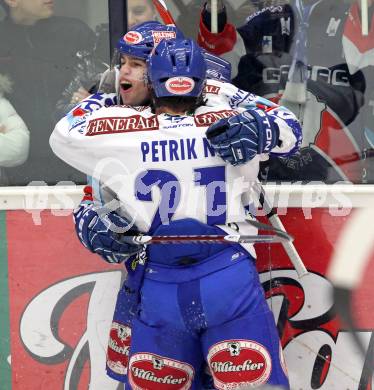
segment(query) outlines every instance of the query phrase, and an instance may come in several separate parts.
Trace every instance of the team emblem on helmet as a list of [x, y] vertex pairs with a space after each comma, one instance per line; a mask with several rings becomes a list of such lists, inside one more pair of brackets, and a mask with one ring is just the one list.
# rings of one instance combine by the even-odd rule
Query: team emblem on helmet
[[129, 44], [136, 44], [140, 43], [143, 39], [143, 35], [136, 31], [128, 31], [124, 36], [124, 41]]
[[167, 40], [176, 38], [176, 32], [174, 31], [161, 31], [153, 30], [152, 33], [154, 43], [155, 47], [161, 40], [165, 39]]
[[195, 84], [194, 80], [188, 77], [175, 77], [168, 79], [165, 84], [165, 87], [167, 90], [169, 92], [176, 95], [183, 95], [188, 93], [192, 91], [195, 85]]

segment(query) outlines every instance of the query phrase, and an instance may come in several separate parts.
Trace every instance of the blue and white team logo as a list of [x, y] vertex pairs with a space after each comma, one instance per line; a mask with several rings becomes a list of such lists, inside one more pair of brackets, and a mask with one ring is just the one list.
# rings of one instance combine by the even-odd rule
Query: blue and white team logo
[[169, 129], [181, 127], [192, 127], [193, 125], [192, 123], [187, 121], [187, 123], [182, 123], [185, 119], [189, 119], [185, 116], [175, 116], [165, 114], [165, 120], [171, 123], [168, 125], [164, 126], [165, 129]]
[[262, 39], [262, 52], [266, 54], [268, 54], [272, 53], [273, 49], [272, 36], [268, 36], [264, 35]]
[[66, 117], [68, 121], [69, 125], [69, 131], [73, 130], [75, 128], [81, 124], [85, 122], [85, 117], [89, 112], [89, 111], [82, 108], [83, 107], [78, 106], [68, 113]]
[[177, 124], [186, 118], [182, 117], [184, 116], [179, 116], [165, 115], [165, 120], [169, 121], [173, 124]]
[[256, 105], [256, 99], [259, 99], [258, 98], [255, 94], [249, 93], [240, 89], [236, 91], [236, 93], [229, 99], [229, 104], [231, 108], [244, 107], [248, 108], [257, 106]]

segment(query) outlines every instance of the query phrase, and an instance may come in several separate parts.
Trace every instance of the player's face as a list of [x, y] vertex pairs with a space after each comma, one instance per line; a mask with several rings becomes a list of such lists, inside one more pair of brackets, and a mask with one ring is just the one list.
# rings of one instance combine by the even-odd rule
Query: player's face
[[23, 24], [33, 24], [39, 20], [48, 18], [52, 16], [54, 11], [54, 0], [8, 0], [6, 1], [10, 6], [11, 12], [16, 23]]
[[150, 4], [150, 0], [128, 0], [127, 4], [128, 26], [129, 28], [136, 24], [151, 20], [155, 20], [156, 16], [154, 7]]
[[123, 104], [136, 106], [137, 105], [148, 105], [150, 98], [150, 92], [146, 82], [146, 64], [144, 60], [139, 59], [122, 54], [119, 80], [120, 86], [120, 93]]

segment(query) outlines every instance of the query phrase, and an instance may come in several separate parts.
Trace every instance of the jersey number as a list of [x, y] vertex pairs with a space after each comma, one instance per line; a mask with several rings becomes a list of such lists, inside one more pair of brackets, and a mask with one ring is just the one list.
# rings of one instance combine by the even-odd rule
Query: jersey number
[[[150, 229], [150, 233], [161, 224], [167, 224], [172, 218], [179, 204], [181, 197], [181, 186], [176, 176], [170, 172], [163, 170], [152, 169], [141, 172], [137, 177], [135, 181], [135, 195], [138, 200], [145, 201], [152, 201], [152, 189], [155, 185], [160, 189], [161, 195], [160, 203], [152, 222]], [[216, 166], [214, 167], [194, 168], [194, 184], [198, 186], [202, 186], [206, 187], [206, 211], [207, 209], [206, 222], [209, 225], [224, 224], [226, 221], [226, 191], [225, 166]]]

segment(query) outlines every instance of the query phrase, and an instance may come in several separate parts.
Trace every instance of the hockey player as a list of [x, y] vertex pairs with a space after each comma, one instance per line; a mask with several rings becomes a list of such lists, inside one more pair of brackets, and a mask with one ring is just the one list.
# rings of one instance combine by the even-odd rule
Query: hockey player
[[[95, 92], [113, 92], [111, 91], [104, 91], [103, 79], [102, 75], [109, 76], [110, 70], [108, 65], [109, 61], [108, 38], [110, 34], [108, 23], [103, 23], [96, 26], [95, 31], [95, 43], [92, 50], [81, 51], [79, 57], [79, 62], [75, 68], [75, 74], [70, 83], [63, 92], [60, 100], [57, 102], [55, 115], [56, 121], [60, 119], [78, 103]], [[157, 19], [156, 11], [151, 0], [127, 0], [127, 26], [129, 29], [144, 22]]]
[[[118, 41], [117, 52], [118, 57], [117, 66], [113, 71], [107, 72], [103, 76], [98, 87], [99, 92], [91, 95], [77, 104], [67, 115], [73, 123], [78, 121], [81, 116], [87, 113], [98, 109], [104, 106], [108, 106], [117, 104], [123, 104], [135, 106], [145, 106], [149, 104], [150, 100], [149, 91], [144, 79], [144, 74], [146, 66], [145, 62], [154, 46], [162, 39], [179, 38], [183, 37], [182, 31], [173, 26], [167, 26], [155, 21], [147, 21], [135, 26], [129, 31]], [[213, 55], [206, 53], [209, 66], [207, 71], [210, 78], [226, 81], [230, 81], [230, 64]], [[233, 93], [230, 91], [231, 96], [235, 94], [236, 88]]]
[[[147, 22], [135, 27], [119, 41], [119, 49], [124, 66], [120, 68], [119, 84], [118, 88], [120, 97], [115, 94], [94, 94], [76, 107], [66, 118], [66, 123], [72, 126], [79, 125], [84, 115], [105, 105], [109, 106], [117, 103], [117, 101], [131, 105], [148, 104], [150, 97], [148, 86], [144, 82], [144, 75], [138, 72], [145, 66], [145, 61], [159, 37], [172, 37], [175, 28], [163, 25], [157, 22]], [[101, 255], [107, 262], [121, 262], [128, 258], [131, 253], [127, 245], [120, 243], [109, 229], [102, 222], [97, 213], [96, 207], [93, 203], [92, 188], [86, 187], [86, 195], [81, 205], [75, 212], [76, 225], [78, 236], [83, 244], [92, 251]], [[136, 294], [128, 294], [136, 289], [133, 282], [134, 273], [131, 267], [127, 267], [129, 276], [119, 294], [114, 319], [108, 351], [108, 374], [118, 380], [123, 381], [127, 366], [127, 356], [122, 353], [118, 353], [116, 346], [121, 345], [125, 351], [131, 341], [129, 337], [118, 340], [116, 335], [118, 327], [126, 323], [128, 327], [131, 322], [130, 318], [123, 314], [131, 312], [132, 303], [136, 298]], [[232, 85], [218, 80], [209, 79], [205, 87], [206, 105], [213, 106], [220, 104], [229, 104], [230, 108], [235, 108], [239, 106], [269, 108], [275, 105], [267, 100], [238, 89]], [[219, 60], [209, 57], [207, 62], [210, 66], [206, 76], [222, 78], [227, 78], [227, 70]], [[99, 194], [103, 203], [113, 202], [114, 195], [96, 186], [94, 191], [97, 200]], [[109, 213], [108, 218], [114, 219], [117, 225], [127, 226], [128, 222], [123, 217], [123, 212], [118, 210], [122, 217], [114, 213]], [[136, 41], [129, 39], [134, 36], [141, 38]], [[132, 88], [138, 93], [131, 93]], [[127, 335], [131, 334], [128, 328]], [[148, 108], [142, 107], [143, 111]], [[175, 35], [181, 34], [177, 31]], [[140, 249], [135, 247], [134, 251]]]
[[[256, 179], [260, 157], [272, 153], [287, 154], [296, 149], [299, 140], [300, 126], [294, 117], [275, 107], [265, 112], [257, 108], [233, 110], [228, 103], [213, 108], [202, 105], [206, 71], [205, 59], [194, 41], [184, 40], [161, 41], [149, 59], [148, 70], [154, 111], [119, 106], [103, 108], [83, 118], [82, 123], [74, 127], [66, 126], [66, 118], [58, 123], [51, 137], [51, 145], [55, 153], [70, 164], [90, 175], [97, 175], [100, 164], [100, 177], [118, 197], [130, 214], [135, 216], [135, 224], [140, 231], [152, 234], [213, 234], [229, 229], [224, 224], [235, 221], [241, 229], [246, 227], [242, 196], [251, 181]], [[273, 317], [266, 303], [254, 264], [254, 251], [252, 246], [232, 246], [186, 244], [182, 245], [147, 246], [147, 266], [141, 286], [141, 300], [132, 330], [132, 341], [129, 353], [129, 383], [134, 388], [160, 389], [165, 386], [173, 388], [197, 389], [201, 365], [207, 360], [217, 388], [245, 385], [258, 386], [265, 383], [289, 386], [282, 362], [280, 345]], [[239, 166], [225, 165], [210, 146], [204, 132], [218, 118], [231, 118], [206, 133], [214, 141], [217, 135], [221, 138], [228, 125], [231, 134], [245, 135], [246, 140], [239, 139], [234, 148], [234, 164], [249, 162]], [[118, 328], [118, 338], [128, 338], [127, 326]], [[224, 147], [220, 139], [218, 151]]]

